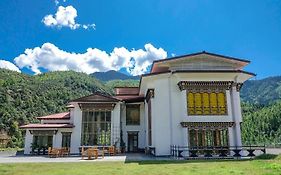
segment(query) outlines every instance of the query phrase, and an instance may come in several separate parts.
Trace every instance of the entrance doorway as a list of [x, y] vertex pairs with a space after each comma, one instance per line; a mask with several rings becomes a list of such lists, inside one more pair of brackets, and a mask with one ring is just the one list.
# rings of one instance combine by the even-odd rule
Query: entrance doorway
[[128, 152], [138, 152], [138, 132], [128, 132]]

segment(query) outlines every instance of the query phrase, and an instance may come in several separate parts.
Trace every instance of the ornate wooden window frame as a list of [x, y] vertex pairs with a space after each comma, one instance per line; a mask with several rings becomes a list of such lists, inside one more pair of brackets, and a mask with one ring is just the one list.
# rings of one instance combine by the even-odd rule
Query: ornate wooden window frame
[[[201, 97], [204, 92], [209, 94], [209, 100], [210, 98], [210, 93], [214, 92], [217, 96], [220, 92], [224, 93], [225, 98], [225, 113], [221, 113], [221, 115], [219, 112], [215, 113], [212, 114], [210, 109], [210, 114], [199, 114], [193, 113], [195, 114], [189, 114], [188, 111], [188, 99], [186, 99], [187, 104], [187, 114], [190, 116], [223, 116], [228, 115], [228, 111], [227, 98], [226, 90], [231, 90], [232, 87], [235, 86], [237, 91], [239, 92], [242, 86], [242, 83], [234, 83], [234, 81], [181, 81], [176, 84], [180, 87], [179, 88], [181, 91], [186, 90], [186, 98], [189, 92], [196, 93], [198, 92], [201, 93]], [[202, 104], [203, 102], [203, 98], [201, 98], [202, 100]], [[211, 105], [208, 106], [211, 108]]]

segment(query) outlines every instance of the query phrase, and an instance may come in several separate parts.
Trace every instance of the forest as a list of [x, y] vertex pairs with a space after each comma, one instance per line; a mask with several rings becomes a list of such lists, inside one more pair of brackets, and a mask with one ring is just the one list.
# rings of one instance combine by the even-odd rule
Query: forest
[[[113, 94], [114, 87], [119, 86], [138, 86], [139, 80], [119, 80], [101, 81], [97, 79], [92, 75], [70, 71], [64, 71], [50, 72], [37, 75], [29, 75], [3, 69], [0, 69], [0, 132], [7, 133], [11, 139], [7, 146], [12, 147], [23, 147], [23, 131], [19, 129], [19, 126], [28, 123], [38, 122], [36, 117], [44, 115], [66, 111], [65, 105], [72, 99], [91, 94], [92, 92], [97, 91], [107, 94]], [[243, 122], [242, 127], [242, 132], [243, 142], [245, 145], [254, 144], [281, 145], [281, 99], [281, 77], [276, 76], [260, 80], [251, 80], [246, 82], [243, 86], [241, 92]]]

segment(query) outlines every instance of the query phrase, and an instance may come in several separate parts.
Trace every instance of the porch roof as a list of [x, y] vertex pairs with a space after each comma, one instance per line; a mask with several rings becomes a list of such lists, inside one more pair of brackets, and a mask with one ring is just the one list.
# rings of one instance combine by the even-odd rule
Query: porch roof
[[112, 96], [104, 94], [99, 92], [96, 92], [90, 95], [86, 96], [76, 99], [69, 101], [72, 102], [93, 102], [98, 103], [103, 102], [101, 103], [112, 102], [116, 102], [120, 101], [116, 98]]
[[42, 120], [66, 120], [70, 119], [70, 112], [64, 112], [62, 113], [58, 113], [45, 116], [37, 117], [37, 119]]
[[129, 102], [144, 102], [145, 97], [142, 95], [119, 95], [114, 97], [122, 101]]
[[20, 127], [21, 129], [25, 129], [40, 128], [72, 128], [75, 126], [72, 124], [64, 123], [66, 124], [29, 124], [21, 126]]

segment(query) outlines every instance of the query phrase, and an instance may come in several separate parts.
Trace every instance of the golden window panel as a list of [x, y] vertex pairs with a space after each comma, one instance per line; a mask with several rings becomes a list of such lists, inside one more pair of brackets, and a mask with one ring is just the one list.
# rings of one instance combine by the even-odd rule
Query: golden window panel
[[195, 114], [199, 115], [203, 113], [203, 109], [202, 106], [203, 108], [202, 103], [202, 97], [201, 93], [197, 92], [196, 94], [195, 92], [195, 100], [194, 98], [195, 102]]
[[222, 114], [226, 113], [226, 105], [225, 94], [221, 92], [217, 94], [218, 98], [218, 101], [219, 113]]
[[194, 115], [195, 114], [194, 103], [194, 94], [192, 93], [187, 93], [188, 105], [188, 112], [190, 115]]
[[225, 92], [213, 92], [206, 91], [202, 92], [187, 92], [187, 103], [188, 115], [226, 115], [227, 113], [227, 108], [226, 97]]
[[218, 110], [217, 99], [217, 94], [213, 92], [211, 93], [210, 94], [210, 100], [211, 110], [211, 114], [218, 114]]
[[209, 94], [205, 92], [203, 94], [203, 99], [202, 97], [203, 101], [203, 114], [207, 114], [206, 115], [210, 114], [210, 103]]

